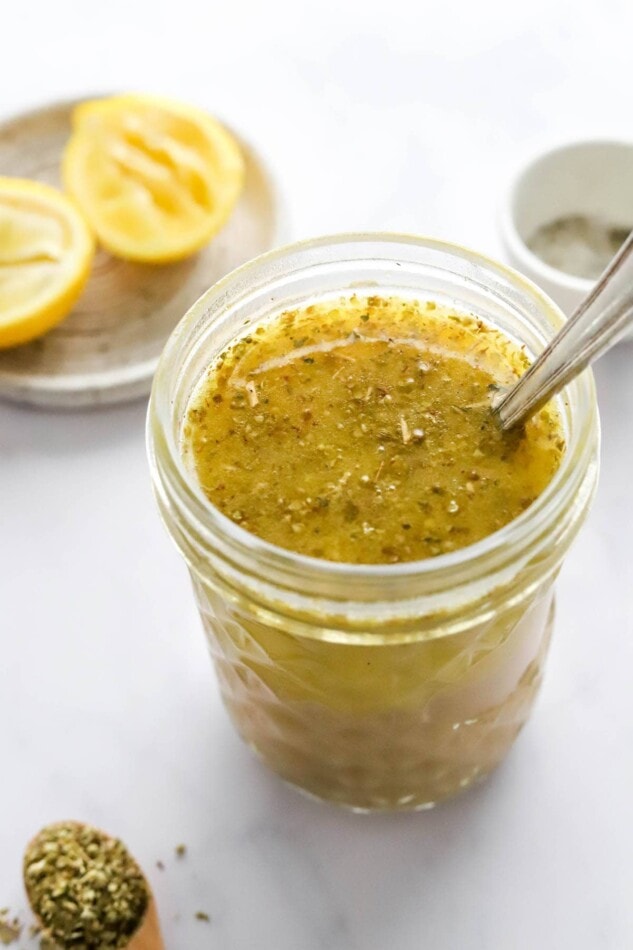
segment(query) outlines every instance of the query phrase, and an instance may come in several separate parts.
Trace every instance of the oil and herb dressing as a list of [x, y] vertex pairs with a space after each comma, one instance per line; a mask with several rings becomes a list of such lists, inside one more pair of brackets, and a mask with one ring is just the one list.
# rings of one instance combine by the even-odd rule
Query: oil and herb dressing
[[182, 435], [185, 453], [208, 499], [234, 522], [269, 542], [308, 556], [349, 563], [391, 563], [423, 559], [462, 548], [486, 537], [520, 515], [545, 488], [558, 467], [564, 448], [560, 418], [552, 406], [543, 409], [523, 428], [503, 433], [490, 410], [492, 392], [516, 379], [530, 363], [523, 350], [502, 333], [474, 317], [434, 304], [394, 298], [352, 296], [285, 312], [230, 345], [209, 368], [189, 407]]

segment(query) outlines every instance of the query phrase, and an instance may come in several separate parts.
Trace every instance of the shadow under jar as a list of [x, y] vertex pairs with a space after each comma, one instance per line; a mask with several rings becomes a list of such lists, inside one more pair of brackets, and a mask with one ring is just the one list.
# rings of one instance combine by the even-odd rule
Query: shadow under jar
[[155, 378], [149, 411], [148, 440], [154, 490], [163, 519], [189, 567], [225, 703], [240, 735], [284, 780], [315, 796], [361, 810], [423, 808], [451, 796], [486, 776], [504, 757], [529, 714], [541, 681], [554, 616], [554, 581], [563, 558], [588, 512], [597, 481], [599, 429], [592, 376], [588, 371], [568, 386], [558, 401], [566, 445], [560, 467], [545, 490], [521, 516], [477, 544], [427, 560], [394, 564], [349, 565], [301, 556], [257, 538], [224, 516], [206, 499], [183, 455], [182, 428], [193, 393], [214, 358], [234, 340], [285, 309], [297, 308], [324, 297], [367, 293], [441, 303], [476, 315], [536, 355], [561, 325], [563, 315], [539, 290], [513, 271], [457, 246], [412, 237], [367, 234], [325, 238], [285, 248], [252, 261], [215, 285], [186, 314], [167, 344]]

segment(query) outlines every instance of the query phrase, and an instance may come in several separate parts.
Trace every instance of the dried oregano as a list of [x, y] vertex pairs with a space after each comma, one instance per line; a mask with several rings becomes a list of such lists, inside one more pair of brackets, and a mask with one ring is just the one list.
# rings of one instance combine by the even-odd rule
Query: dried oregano
[[7, 907], [0, 909], [0, 944], [7, 946], [19, 940], [22, 932], [22, 925], [17, 917], [11, 916]]
[[149, 900], [148, 888], [142, 873], [122, 842], [88, 826], [73, 822], [64, 822], [44, 828], [28, 847], [24, 859], [24, 879], [32, 909], [41, 921], [44, 930], [61, 949], [101, 950], [125, 947], [143, 919]]

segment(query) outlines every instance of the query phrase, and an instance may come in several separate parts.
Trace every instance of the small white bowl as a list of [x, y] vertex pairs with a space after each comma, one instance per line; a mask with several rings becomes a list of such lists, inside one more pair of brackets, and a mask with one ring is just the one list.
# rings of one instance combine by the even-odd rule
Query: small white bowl
[[597, 216], [618, 227], [633, 228], [633, 143], [622, 141], [587, 141], [564, 145], [543, 153], [526, 165], [513, 181], [501, 214], [500, 228], [505, 251], [513, 266], [535, 282], [558, 303], [569, 316], [592, 288], [594, 281], [568, 274], [547, 264], [528, 247], [527, 243], [541, 226], [571, 215]]

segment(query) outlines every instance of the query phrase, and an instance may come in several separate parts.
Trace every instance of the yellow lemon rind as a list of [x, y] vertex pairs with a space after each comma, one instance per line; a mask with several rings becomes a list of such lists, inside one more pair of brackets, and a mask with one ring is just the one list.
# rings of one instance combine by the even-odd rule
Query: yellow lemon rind
[[[214, 117], [194, 107], [165, 98], [138, 94], [124, 94], [104, 99], [88, 101], [75, 108], [72, 121], [74, 131], [66, 146], [62, 159], [62, 179], [66, 190], [79, 206], [103, 247], [114, 256], [134, 262], [152, 264], [166, 264], [187, 258], [199, 251], [217, 235], [230, 216], [244, 187], [245, 163], [239, 144], [230, 132]], [[223, 163], [221, 189], [222, 199], [214, 213], [209, 215], [201, 225], [177, 236], [158, 236], [154, 242], [139, 242], [128, 238], [122, 229], [111, 227], [105, 224], [89, 195], [88, 178], [89, 159], [93, 143], [91, 133], [92, 120], [117, 114], [124, 106], [141, 107], [145, 105], [158, 107], [189, 119], [202, 129], [214, 147], [220, 151]]]
[[39, 294], [31, 308], [22, 307], [0, 313], [0, 351], [30, 342], [46, 333], [66, 318], [79, 298], [87, 282], [95, 252], [95, 241], [91, 230], [73, 201], [56, 188], [33, 180], [0, 176], [0, 206], [4, 194], [14, 199], [22, 197], [28, 201], [48, 208], [52, 207], [65, 218], [71, 229], [73, 266], [68, 272], [66, 280], [56, 285], [51, 293]]

